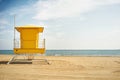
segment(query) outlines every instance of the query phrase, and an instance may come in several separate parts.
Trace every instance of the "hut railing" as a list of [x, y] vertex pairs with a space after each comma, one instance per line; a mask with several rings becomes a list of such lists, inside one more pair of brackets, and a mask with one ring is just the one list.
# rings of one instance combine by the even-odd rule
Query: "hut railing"
[[39, 42], [38, 47], [39, 48], [45, 48], [45, 39], [41, 39]]
[[[14, 48], [21, 48], [21, 46], [20, 39], [15, 39], [14, 42]], [[45, 39], [40, 39], [42, 40], [39, 40], [38, 44], [38, 48], [45, 48]]]
[[20, 48], [20, 39], [15, 39], [14, 42], [14, 48]]

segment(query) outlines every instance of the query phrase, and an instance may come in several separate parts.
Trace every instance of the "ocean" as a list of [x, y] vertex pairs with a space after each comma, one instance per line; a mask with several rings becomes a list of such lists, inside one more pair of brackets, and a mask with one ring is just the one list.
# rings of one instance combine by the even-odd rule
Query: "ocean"
[[[48, 56], [120, 56], [120, 50], [46, 50], [46, 51], [45, 55]], [[0, 50], [0, 54], [9, 55], [14, 55], [14, 54], [13, 50]]]

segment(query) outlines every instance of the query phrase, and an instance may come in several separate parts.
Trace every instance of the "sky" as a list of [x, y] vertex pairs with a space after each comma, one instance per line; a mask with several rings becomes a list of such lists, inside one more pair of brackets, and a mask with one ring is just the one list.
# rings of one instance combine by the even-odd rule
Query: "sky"
[[[31, 25], [45, 26], [44, 27], [44, 32], [41, 38], [45, 38], [46, 40], [46, 49], [120, 49], [120, 0], [0, 0], [0, 50], [11, 50], [13, 49], [14, 27], [14, 15], [16, 15], [16, 26]], [[16, 34], [16, 38], [20, 38], [18, 34]]]

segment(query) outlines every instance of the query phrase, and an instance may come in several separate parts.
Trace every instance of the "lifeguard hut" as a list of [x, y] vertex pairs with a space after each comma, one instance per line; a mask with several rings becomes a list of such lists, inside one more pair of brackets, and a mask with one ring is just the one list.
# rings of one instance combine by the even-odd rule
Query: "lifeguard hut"
[[[33, 55], [36, 54], [44, 54], [45, 52], [45, 39], [41, 40], [40, 36], [41, 37], [39, 34], [43, 33], [44, 27], [31, 25], [27, 25], [25, 26], [19, 26], [15, 27], [14, 36], [14, 52], [16, 55], [23, 54], [28, 55], [28, 60], [29, 58], [32, 54], [32, 58], [33, 60]], [[17, 40], [15, 37], [15, 33], [16, 31], [19, 32], [20, 36], [18, 37], [21, 39]], [[8, 64], [13, 61], [15, 57], [13, 57], [8, 63]]]
[[[39, 36], [40, 38], [39, 33], [42, 33], [44, 29], [44, 27], [36, 26], [32, 26], [29, 25], [25, 26], [19, 26], [14, 28], [20, 33], [20, 44], [17, 44], [15, 41], [14, 46], [15, 46], [14, 49], [14, 53], [17, 54], [34, 54], [39, 53], [40, 54], [44, 54], [45, 50], [45, 38], [42, 43], [42, 41], [40, 42], [39, 39], [40, 39]], [[41, 45], [43, 46], [41, 47], [39, 47], [39, 45]], [[39, 43], [39, 42], [41, 43], [39, 44]], [[17, 47], [18, 46], [20, 47]]]

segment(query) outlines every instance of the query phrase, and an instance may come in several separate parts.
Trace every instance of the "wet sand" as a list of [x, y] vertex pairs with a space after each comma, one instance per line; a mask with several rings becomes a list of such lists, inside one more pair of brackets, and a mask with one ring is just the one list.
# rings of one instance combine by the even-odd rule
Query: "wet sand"
[[[0, 55], [0, 80], [120, 80], [120, 57], [90, 57], [66, 56], [48, 56], [40, 57], [36, 56], [35, 59], [42, 59], [44, 58], [48, 60], [50, 64], [46, 64], [46, 62], [41, 60], [33, 60], [32, 63], [28, 64], [29, 63], [21, 64], [23, 63], [11, 64], [8, 65], [6, 64], [10, 58], [12, 58], [13, 55]], [[16, 59], [23, 59], [22, 55], [21, 57], [17, 57]]]

